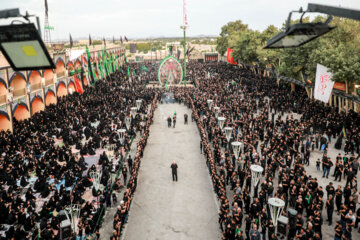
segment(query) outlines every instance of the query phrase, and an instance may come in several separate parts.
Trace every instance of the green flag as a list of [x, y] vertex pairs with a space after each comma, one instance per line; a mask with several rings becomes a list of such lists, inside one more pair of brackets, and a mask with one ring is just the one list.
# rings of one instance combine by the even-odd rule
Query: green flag
[[102, 65], [104, 74], [104, 78], [106, 78], [107, 74], [106, 68], [106, 64], [105, 55], [106, 53], [103, 48], [102, 53]]
[[347, 136], [345, 126], [343, 126], [341, 133], [346, 140], [347, 138]]
[[115, 65], [114, 54], [111, 54], [111, 60], [112, 64], [111, 65], [113, 69], [113, 72], [115, 72]]
[[115, 56], [114, 59], [114, 65], [115, 71], [119, 68], [118, 63], [118, 57]]
[[129, 78], [130, 75], [130, 71], [129, 64], [128, 64], [126, 55], [124, 54], [125, 59], [125, 63], [127, 66], [127, 74]]
[[142, 68], [143, 71], [148, 71], [148, 68], [147, 67], [143, 65]]
[[109, 55], [109, 67], [112, 74], [114, 71], [113, 64], [113, 60], [111, 52]]
[[88, 47], [89, 46], [86, 46], [87, 58], [88, 65], [88, 69], [90, 77], [90, 85], [93, 85], [95, 82], [93, 73], [91, 64], [91, 60], [90, 57], [91, 59], [90, 53]]
[[166, 81], [165, 83], [165, 88], [167, 92], [168, 90], [168, 86]]
[[101, 56], [99, 51], [98, 54], [98, 67], [100, 72], [100, 76], [103, 80], [105, 78], [103, 70], [103, 64], [101, 62]]

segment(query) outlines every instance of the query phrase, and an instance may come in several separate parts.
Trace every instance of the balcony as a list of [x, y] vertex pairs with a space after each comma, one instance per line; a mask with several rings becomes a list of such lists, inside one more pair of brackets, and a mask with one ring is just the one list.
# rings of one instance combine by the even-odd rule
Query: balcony
[[47, 79], [49, 80], [45, 80], [45, 86], [46, 86], [50, 85], [54, 83], [53, 79]]
[[32, 84], [31, 87], [31, 91], [33, 91], [41, 89], [42, 85], [41, 87], [41, 83], [35, 83], [37, 84]]
[[1, 95], [0, 98], [0, 104], [6, 103], [7, 101], [7, 95], [5, 94], [6, 95]]
[[66, 74], [66, 72], [64, 71], [62, 72], [57, 73], [59, 72], [56, 73], [56, 74], [58, 78], [60, 77], [64, 77]]
[[13, 94], [14, 98], [20, 96], [22, 96], [26, 94], [26, 88], [21, 88], [23, 89], [18, 89], [13, 91]]

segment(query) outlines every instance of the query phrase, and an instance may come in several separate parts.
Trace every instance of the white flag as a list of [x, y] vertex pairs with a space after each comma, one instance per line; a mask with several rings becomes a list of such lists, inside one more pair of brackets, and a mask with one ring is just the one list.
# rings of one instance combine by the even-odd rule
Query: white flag
[[314, 98], [323, 102], [328, 103], [331, 95], [334, 84], [335, 83], [331, 80], [332, 76], [332, 73], [324, 66], [320, 64], [317, 64], [316, 79], [315, 81]]
[[71, 61], [76, 59], [82, 55], [85, 51], [86, 50], [69, 50], [68, 48], [68, 52], [69, 60]]

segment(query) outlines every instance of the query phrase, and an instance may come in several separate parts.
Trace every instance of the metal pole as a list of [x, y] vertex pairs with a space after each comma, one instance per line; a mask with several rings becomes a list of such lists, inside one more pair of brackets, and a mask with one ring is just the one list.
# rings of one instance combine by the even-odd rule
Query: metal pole
[[38, 30], [40, 36], [41, 38], [41, 31], [40, 20], [38, 16], [36, 16], [36, 18]]
[[186, 55], [187, 57], [186, 50], [186, 27], [184, 24], [183, 28], [184, 36], [184, 81], [185, 79], [184, 84], [186, 88], [186, 83], [187, 79], [186, 74]]

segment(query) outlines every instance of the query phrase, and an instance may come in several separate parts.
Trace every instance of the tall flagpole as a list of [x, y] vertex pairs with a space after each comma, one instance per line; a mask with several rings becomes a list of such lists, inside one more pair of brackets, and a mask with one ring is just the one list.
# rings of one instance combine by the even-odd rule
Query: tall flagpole
[[186, 86], [187, 77], [186, 76], [186, 62], [187, 58], [186, 49], [186, 30], [188, 26], [186, 10], [186, 0], [183, 0], [183, 25], [179, 27], [182, 29], [183, 29], [184, 39], [183, 43], [184, 53], [184, 65], [183, 69], [184, 73], [184, 85]]

